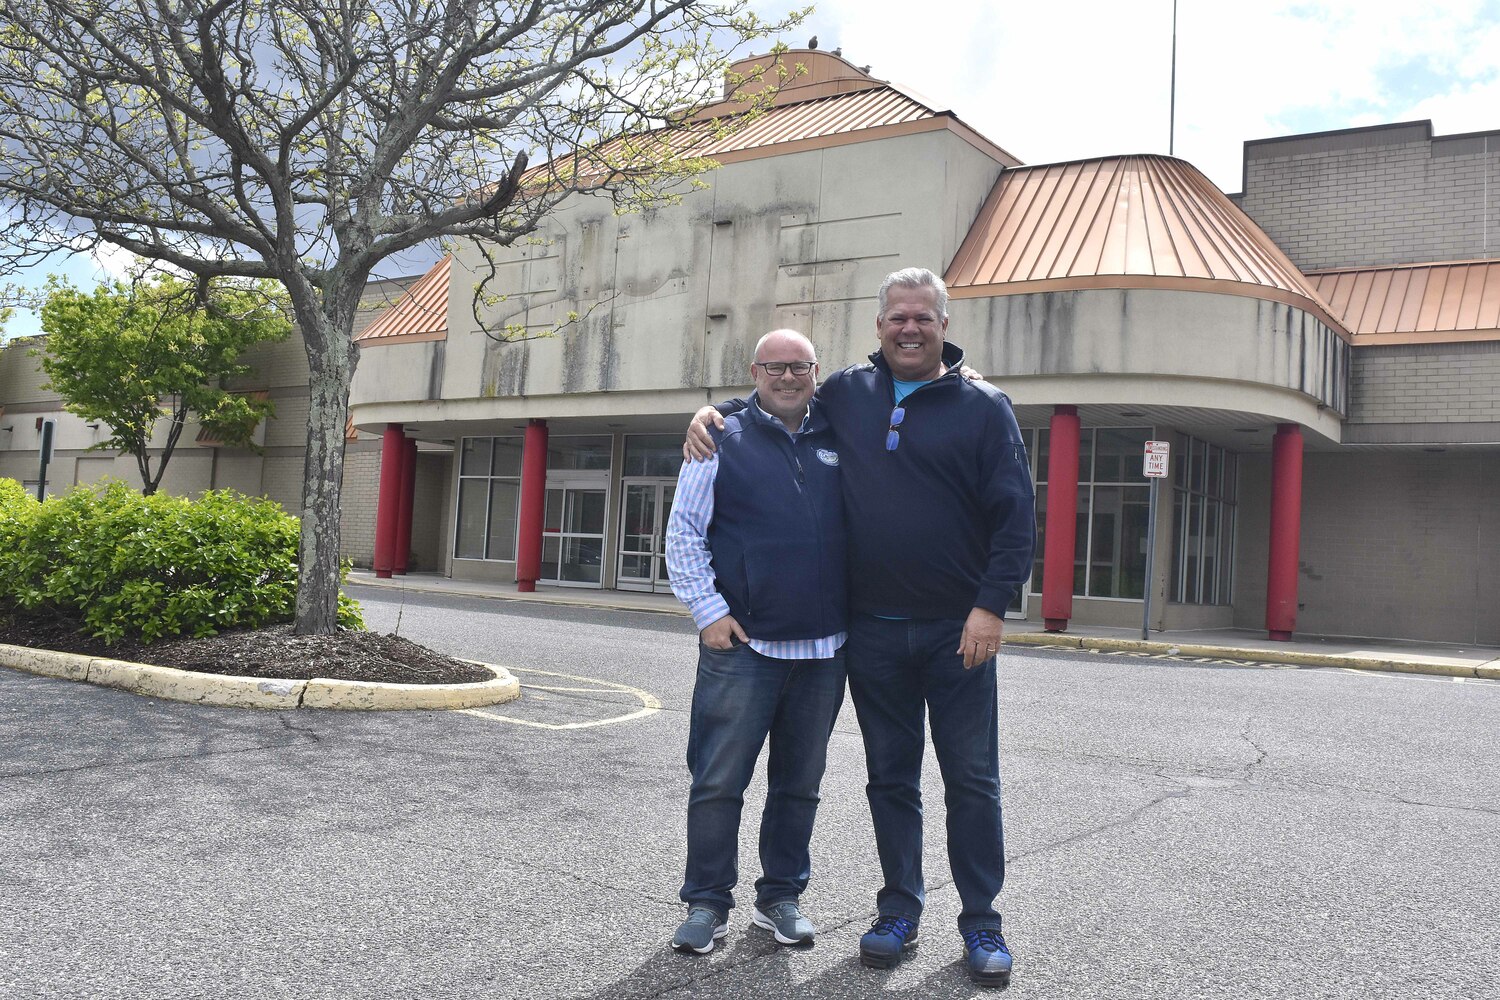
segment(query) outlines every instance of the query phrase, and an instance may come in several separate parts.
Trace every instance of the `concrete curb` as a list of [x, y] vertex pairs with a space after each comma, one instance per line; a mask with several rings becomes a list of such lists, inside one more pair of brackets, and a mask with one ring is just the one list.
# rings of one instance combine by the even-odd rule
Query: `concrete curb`
[[[681, 604], [665, 605], [659, 607], [644, 607], [624, 601], [615, 601], [606, 596], [588, 596], [498, 592], [454, 586], [438, 589], [407, 585], [386, 579], [365, 578], [351, 579], [347, 582], [352, 586], [442, 597], [451, 596], [496, 601], [504, 601], [595, 610], [622, 611], [691, 618], [691, 612]], [[611, 591], [598, 591], [602, 595], [608, 595]]]
[[1061, 646], [1105, 652], [1144, 652], [1153, 654], [1204, 657], [1304, 666], [1340, 667], [1349, 669], [1413, 673], [1443, 676], [1489, 679], [1500, 678], [1500, 668], [1489, 665], [1474, 666], [1335, 654], [1329, 654], [1157, 641], [1132, 640], [1050, 633], [1025, 632], [1005, 635], [1004, 643], [1031, 646]]
[[333, 679], [289, 680], [211, 674], [152, 665], [0, 644], [0, 665], [30, 673], [115, 688], [150, 697], [212, 706], [282, 710], [304, 708], [347, 710], [448, 710], [472, 708], [509, 702], [520, 696], [520, 683], [504, 667], [480, 663], [495, 675], [490, 681], [462, 684], [430, 685], [346, 681]]

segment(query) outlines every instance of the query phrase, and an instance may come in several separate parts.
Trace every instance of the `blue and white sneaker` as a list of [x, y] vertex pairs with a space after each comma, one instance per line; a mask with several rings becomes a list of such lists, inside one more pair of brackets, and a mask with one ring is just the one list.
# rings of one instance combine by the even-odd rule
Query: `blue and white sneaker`
[[765, 906], [763, 910], [758, 903], [752, 910], [752, 923], [756, 926], [772, 932], [775, 940], [782, 945], [798, 945], [812, 942], [816, 932], [815, 926], [800, 910], [796, 901], [787, 900]]
[[881, 969], [894, 967], [901, 961], [904, 951], [917, 945], [918, 929], [916, 922], [907, 918], [893, 915], [881, 915], [873, 923], [870, 930], [863, 935], [860, 941], [860, 960], [864, 966]]
[[713, 950], [715, 941], [724, 937], [728, 932], [727, 920], [712, 909], [705, 906], [695, 906], [690, 908], [687, 917], [677, 930], [673, 938], [672, 947], [677, 950], [705, 954]]
[[995, 987], [1006, 987], [1010, 982], [1012, 970], [1012, 957], [1001, 931], [992, 927], [962, 932], [966, 955], [966, 962], [970, 979], [980, 986]]

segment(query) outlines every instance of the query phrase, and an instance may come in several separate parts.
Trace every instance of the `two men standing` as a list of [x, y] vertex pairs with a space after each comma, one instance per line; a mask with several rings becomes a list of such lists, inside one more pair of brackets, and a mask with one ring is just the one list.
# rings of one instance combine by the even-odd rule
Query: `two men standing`
[[[1008, 399], [997, 388], [962, 377], [962, 351], [946, 342], [947, 292], [940, 278], [926, 269], [910, 268], [888, 275], [879, 291], [877, 326], [880, 348], [867, 363], [836, 372], [818, 391], [815, 406], [829, 422], [839, 472], [847, 537], [848, 597], [847, 677], [864, 739], [869, 779], [867, 789], [884, 883], [877, 896], [878, 918], [860, 941], [861, 962], [870, 967], [892, 967], [916, 941], [923, 908], [921, 766], [927, 720], [944, 781], [950, 864], [962, 907], [958, 922], [970, 977], [981, 985], [1006, 985], [1012, 962], [994, 903], [1003, 883], [1004, 863], [998, 764], [995, 654], [1001, 644], [1003, 612], [1030, 572], [1034, 535], [1034, 498], [1024, 444]], [[688, 447], [703, 457], [713, 453], [717, 412], [708, 407], [695, 418]], [[757, 478], [754, 496], [774, 520], [788, 509]], [[742, 418], [737, 404], [727, 404], [726, 431]], [[711, 543], [716, 586], [728, 582]]]

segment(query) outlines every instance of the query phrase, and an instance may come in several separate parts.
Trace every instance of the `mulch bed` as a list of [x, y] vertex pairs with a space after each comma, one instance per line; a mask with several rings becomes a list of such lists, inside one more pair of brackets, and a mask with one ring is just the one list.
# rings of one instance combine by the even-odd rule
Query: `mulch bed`
[[125, 639], [111, 646], [78, 630], [72, 623], [20, 617], [0, 619], [0, 643], [152, 664], [207, 673], [281, 679], [330, 679], [425, 684], [469, 683], [490, 680], [493, 676], [489, 670], [439, 653], [395, 635], [348, 631], [322, 636], [295, 635], [291, 624], [228, 632], [205, 638], [178, 638], [145, 645]]

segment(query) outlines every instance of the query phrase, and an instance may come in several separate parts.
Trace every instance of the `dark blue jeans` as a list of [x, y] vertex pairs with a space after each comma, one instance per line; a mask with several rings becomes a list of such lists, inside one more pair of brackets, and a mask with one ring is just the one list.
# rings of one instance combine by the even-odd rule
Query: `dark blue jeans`
[[710, 907], [724, 917], [735, 904], [732, 891], [738, 880], [738, 836], [743, 799], [761, 749], [769, 734], [768, 785], [759, 838], [762, 875], [755, 885], [757, 906], [798, 899], [810, 878], [809, 846], [826, 762], [827, 744], [843, 700], [846, 676], [843, 651], [828, 659], [783, 660], [766, 657], [741, 644], [720, 652], [701, 644], [692, 705], [687, 760], [692, 779], [688, 809], [686, 874], [680, 897], [685, 903]]
[[922, 870], [923, 814], [920, 781], [925, 742], [924, 707], [944, 782], [950, 867], [962, 906], [958, 922], [962, 931], [1002, 925], [994, 903], [1003, 885], [1004, 859], [997, 740], [997, 696], [994, 658], [966, 671], [956, 652], [964, 621], [927, 619], [894, 620], [854, 614], [847, 646], [850, 690], [865, 743], [868, 773], [867, 791], [884, 882], [877, 896], [878, 912], [919, 920], [926, 897]]

